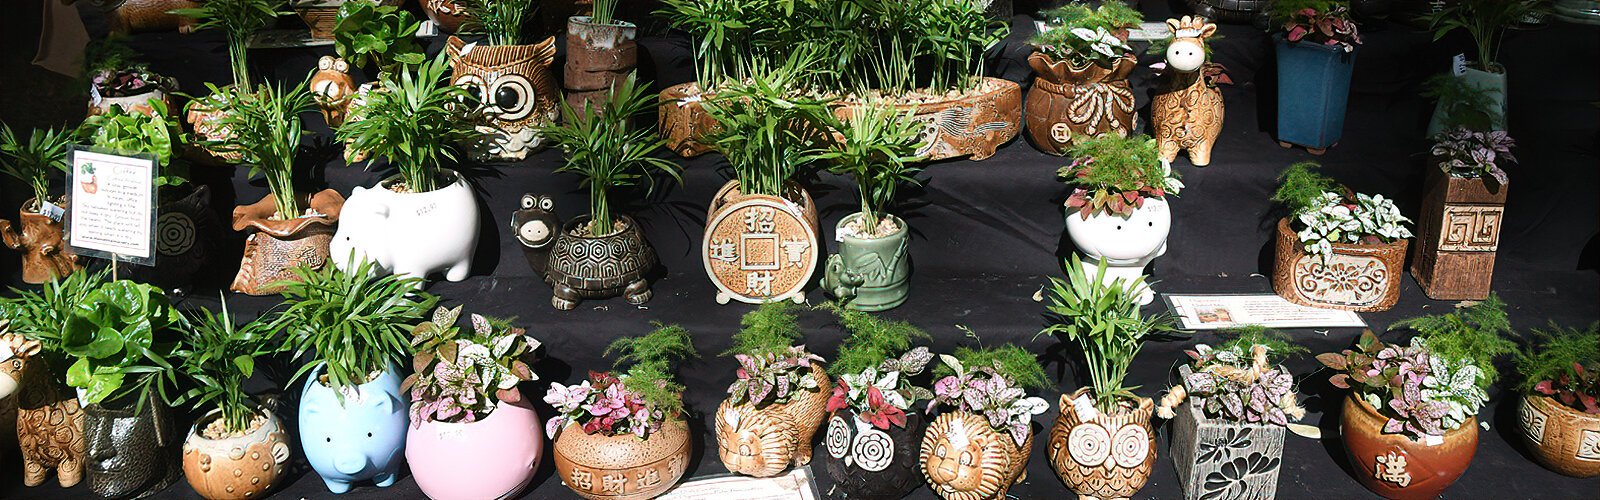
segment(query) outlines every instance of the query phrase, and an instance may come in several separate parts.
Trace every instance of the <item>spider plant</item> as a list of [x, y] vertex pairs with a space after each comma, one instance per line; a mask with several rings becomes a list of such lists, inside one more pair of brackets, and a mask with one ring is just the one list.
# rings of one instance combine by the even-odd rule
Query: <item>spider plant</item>
[[1507, 27], [1516, 24], [1528, 14], [1542, 8], [1537, 0], [1459, 0], [1454, 2], [1447, 2], [1437, 11], [1421, 16], [1420, 20], [1429, 24], [1435, 43], [1456, 29], [1462, 29], [1468, 32], [1475, 44], [1477, 52], [1477, 65], [1487, 72], [1498, 73], [1503, 71], [1497, 60], [1502, 38]]
[[368, 93], [365, 103], [360, 105], [361, 120], [347, 121], [337, 130], [338, 140], [345, 142], [347, 149], [368, 152], [374, 157], [385, 157], [400, 173], [408, 190], [417, 193], [433, 191], [437, 188], [443, 161], [457, 159], [453, 145], [476, 135], [470, 122], [463, 120], [457, 110], [463, 101], [471, 100], [471, 94], [461, 87], [450, 84], [447, 76], [450, 66], [445, 53], [441, 51], [436, 57], [416, 67], [415, 72], [408, 69], [384, 75], [381, 90]]
[[600, 236], [614, 233], [614, 228], [608, 192], [615, 188], [635, 185], [641, 180], [646, 180], [653, 191], [655, 178], [649, 174], [652, 169], [664, 172], [677, 181], [682, 182], [677, 164], [650, 155], [666, 143], [651, 129], [632, 126], [636, 116], [655, 109], [655, 95], [649, 92], [649, 85], [637, 85], [636, 74], [629, 74], [627, 78], [612, 87], [608, 99], [599, 103], [586, 102], [581, 113], [564, 100], [561, 105], [562, 120], [543, 129], [543, 135], [559, 145], [568, 162], [554, 171], [579, 174], [590, 191], [590, 222], [588, 228], [591, 235]]
[[53, 170], [65, 173], [68, 168], [68, 150], [73, 141], [66, 129], [34, 129], [26, 141], [21, 140], [8, 124], [0, 124], [0, 170], [9, 175], [27, 184], [33, 190], [35, 207], [24, 207], [24, 211], [37, 210], [48, 202], [49, 174]]
[[342, 396], [343, 389], [369, 382], [371, 374], [383, 371], [410, 358], [412, 354], [410, 343], [412, 326], [422, 321], [437, 302], [437, 297], [416, 290], [422, 278], [379, 275], [373, 263], [364, 260], [347, 272], [329, 264], [319, 271], [303, 266], [292, 269], [296, 279], [282, 281], [285, 308], [279, 321], [289, 336], [288, 343], [296, 359], [314, 352], [313, 358], [297, 370], [293, 378], [298, 379], [325, 363], [323, 383]]
[[527, 19], [531, 18], [537, 6], [533, 0], [458, 0], [459, 4], [464, 8], [468, 16], [462, 30], [466, 33], [485, 35], [486, 44], [496, 46], [519, 45], [525, 43], [524, 29]]
[[187, 315], [186, 327], [182, 328], [184, 337], [174, 357], [180, 360], [176, 370], [194, 382], [194, 387], [175, 398], [174, 405], [189, 403], [198, 410], [213, 408], [219, 413], [226, 431], [230, 433], [247, 432], [257, 412], [257, 406], [243, 389], [243, 383], [254, 374], [257, 360], [267, 360], [283, 352], [286, 348], [279, 338], [280, 326], [267, 316], [237, 325], [229, 310], [227, 301], [223, 298], [220, 314], [201, 308]]
[[1047, 293], [1049, 302], [1047, 309], [1053, 323], [1035, 335], [1055, 335], [1077, 342], [1084, 356], [1084, 362], [1089, 372], [1095, 406], [1102, 412], [1110, 413], [1118, 409], [1118, 402], [1137, 397], [1132, 391], [1137, 388], [1123, 385], [1128, 369], [1141, 349], [1143, 340], [1149, 335], [1174, 330], [1172, 318], [1167, 313], [1146, 318], [1140, 312], [1139, 291], [1145, 287], [1142, 277], [1129, 284], [1116, 279], [1110, 283], [1105, 282], [1106, 264], [1101, 261], [1092, 276], [1075, 254], [1067, 266], [1067, 280], [1052, 277]]
[[[0, 297], [0, 319], [9, 321], [12, 329], [30, 340], [38, 341], [46, 354], [58, 355], [62, 352], [64, 326], [78, 304], [83, 302], [91, 292], [100, 288], [107, 280], [109, 268], [95, 272], [78, 272], [46, 281], [38, 291], [10, 288], [11, 297]], [[58, 359], [52, 359], [51, 364], [59, 367]]]
[[295, 218], [302, 214], [299, 200], [293, 185], [294, 161], [303, 135], [306, 131], [302, 126], [301, 114], [313, 109], [313, 99], [306, 80], [286, 89], [282, 83], [274, 85], [260, 84], [253, 93], [237, 87], [229, 113], [222, 115], [221, 124], [234, 133], [220, 140], [206, 141], [222, 151], [241, 153], [243, 163], [250, 165], [250, 176], [265, 176], [279, 216], [285, 218]]
[[253, 33], [272, 26], [278, 16], [289, 14], [285, 9], [287, 0], [209, 0], [191, 8], [175, 9], [168, 13], [193, 18], [198, 21], [194, 28], [198, 30], [221, 28], [226, 34], [234, 87], [247, 88], [250, 84], [247, 62], [248, 40]]
[[760, 68], [746, 81], [731, 85], [720, 91], [705, 106], [707, 113], [719, 123], [719, 129], [705, 138], [725, 155], [737, 178], [741, 193], [782, 196], [785, 183], [807, 164], [819, 139], [818, 125], [830, 111], [827, 100], [797, 94], [795, 84], [804, 78], [819, 58], [815, 52], [803, 50], [792, 53], [780, 68]]
[[900, 112], [883, 102], [870, 102], [866, 105], [856, 108], [848, 119], [839, 120], [829, 113], [824, 116], [830, 126], [838, 135], [829, 144], [827, 149], [814, 157], [830, 163], [829, 170], [836, 174], [852, 176], [856, 181], [861, 205], [863, 234], [871, 234], [887, 215], [886, 210], [893, 201], [898, 187], [901, 183], [918, 184], [915, 175], [922, 169], [915, 163], [923, 157], [915, 152], [923, 145], [921, 134], [923, 123], [915, 119], [915, 110]]

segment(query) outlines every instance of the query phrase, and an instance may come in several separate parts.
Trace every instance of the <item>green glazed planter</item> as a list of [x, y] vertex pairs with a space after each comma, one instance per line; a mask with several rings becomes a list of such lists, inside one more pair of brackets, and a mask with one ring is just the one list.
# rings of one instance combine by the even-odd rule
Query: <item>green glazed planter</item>
[[887, 215], [899, 228], [898, 232], [880, 238], [866, 239], [843, 235], [844, 228], [852, 221], [861, 217], [860, 212], [845, 217], [836, 224], [836, 233], [840, 242], [838, 253], [829, 256], [823, 281], [824, 288], [851, 309], [871, 312], [887, 310], [899, 306], [907, 299], [909, 285], [909, 228], [903, 220], [893, 215]]
[[[1473, 68], [1467, 68], [1462, 75], [1456, 76], [1486, 94], [1500, 113], [1499, 119], [1494, 121], [1493, 128], [1497, 130], [1506, 130], [1507, 104], [1506, 98], [1507, 80], [1505, 72], [1495, 73]], [[1444, 126], [1442, 122], [1443, 116], [1441, 105], [1437, 104], [1430, 120], [1427, 131], [1427, 136], [1432, 137], [1443, 131]]]

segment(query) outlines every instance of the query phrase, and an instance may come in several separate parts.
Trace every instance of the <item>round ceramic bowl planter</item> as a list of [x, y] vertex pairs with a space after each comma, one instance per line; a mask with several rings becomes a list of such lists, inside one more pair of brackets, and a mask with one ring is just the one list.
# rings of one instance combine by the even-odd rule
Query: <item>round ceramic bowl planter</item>
[[922, 439], [919, 456], [921, 472], [932, 490], [945, 500], [995, 500], [1004, 499], [1009, 488], [1026, 480], [1026, 469], [1033, 442], [1032, 430], [1021, 447], [1009, 434], [994, 430], [983, 415], [962, 411], [948, 411], [939, 415], [928, 427]]
[[910, 234], [909, 227], [902, 219], [891, 214], [884, 214], [897, 229], [892, 233], [872, 238], [863, 238], [848, 227], [863, 218], [859, 212], [840, 219], [834, 231], [839, 242], [839, 252], [828, 257], [822, 287], [843, 302], [845, 307], [856, 310], [876, 312], [897, 307], [905, 302], [909, 292], [909, 250]]
[[[66, 276], [81, 268], [77, 257], [64, 240], [63, 223], [29, 208], [36, 206], [36, 198], [29, 198], [19, 209], [18, 220], [19, 230], [9, 220], [0, 219], [0, 238], [6, 246], [21, 253], [23, 281], [30, 284], [43, 284], [55, 276]], [[65, 210], [68, 204], [64, 197], [60, 207]]]
[[[1190, 395], [1175, 412], [1170, 435], [1171, 452], [1175, 468], [1186, 499], [1207, 499], [1226, 498], [1244, 500], [1269, 500], [1275, 498], [1279, 473], [1282, 463], [1286, 427], [1264, 423], [1251, 423], [1207, 417], [1202, 409], [1207, 401], [1190, 390]], [[1180, 380], [1187, 380], [1192, 370], [1191, 365], [1180, 365]]]
[[1323, 45], [1306, 42], [1290, 42], [1281, 33], [1274, 35], [1279, 78], [1278, 85], [1277, 139], [1282, 147], [1301, 146], [1313, 154], [1321, 154], [1338, 143], [1341, 137], [1356, 51], [1347, 52], [1343, 45]]
[[1155, 404], [1148, 398], [1140, 398], [1134, 403], [1121, 402], [1118, 411], [1113, 414], [1100, 413], [1089, 406], [1087, 411], [1075, 409], [1074, 401], [1087, 402], [1091, 390], [1085, 386], [1069, 395], [1062, 395], [1059, 401], [1059, 415], [1051, 431], [1049, 453], [1052, 468], [1062, 481], [1082, 498], [1129, 498], [1144, 486], [1150, 475], [1157, 456], [1152, 418]]
[[1034, 52], [1027, 60], [1037, 76], [1026, 96], [1025, 107], [1028, 137], [1037, 150], [1054, 155], [1062, 155], [1078, 138], [1089, 138], [1107, 134], [1126, 136], [1136, 127], [1135, 97], [1127, 78], [1138, 63], [1132, 55], [1118, 58], [1110, 69], [1091, 63], [1078, 67], [1065, 60], [1057, 60], [1042, 52]]
[[1390, 499], [1405, 500], [1434, 499], [1464, 472], [1475, 454], [1479, 432], [1476, 418], [1470, 418], [1457, 428], [1446, 432], [1443, 436], [1417, 441], [1406, 435], [1383, 433], [1383, 427], [1388, 418], [1381, 415], [1370, 405], [1354, 395], [1349, 395], [1344, 402], [1339, 423], [1341, 438], [1351, 462], [1358, 482], [1377, 494]]
[[859, 418], [856, 411], [848, 407], [836, 411], [829, 417], [822, 443], [825, 451], [819, 458], [826, 472], [844, 497], [868, 500], [898, 500], [923, 483], [919, 467], [919, 450], [927, 422], [919, 411], [907, 412], [905, 426], [890, 425], [889, 429], [882, 430]]
[[812, 439], [824, 417], [826, 404], [833, 390], [831, 380], [818, 364], [812, 364], [809, 375], [818, 383], [818, 390], [809, 392], [802, 390], [786, 403], [769, 405], [760, 409], [748, 402], [732, 406], [726, 398], [716, 410], [715, 427], [719, 458], [729, 471], [750, 476], [765, 478], [780, 475], [792, 465], [801, 466], [809, 464], [812, 456]]
[[637, 65], [638, 50], [636, 42], [637, 28], [634, 24], [619, 20], [609, 24], [597, 24], [588, 16], [568, 17], [566, 43], [567, 52], [563, 81], [567, 103], [575, 110], [583, 111], [592, 102], [597, 108], [599, 103], [607, 99], [610, 90], [614, 84], [625, 79]]
[[1524, 394], [1521, 399], [1519, 407], [1519, 422], [1522, 436], [1530, 453], [1538, 463], [1551, 470], [1568, 476], [1584, 478], [1600, 477], [1600, 415], [1583, 413], [1561, 403], [1550, 397], [1538, 394]]
[[261, 498], [284, 476], [286, 466], [292, 454], [288, 437], [278, 417], [270, 412], [258, 407], [256, 425], [242, 435], [213, 439], [202, 436], [202, 430], [213, 421], [220, 418], [220, 412], [213, 411], [197, 421], [191, 429], [183, 445], [182, 461], [184, 474], [191, 487], [201, 496], [210, 500], [241, 500]]
[[738, 181], [730, 181], [717, 192], [708, 211], [707, 224], [702, 243], [702, 256], [706, 271], [718, 290], [716, 301], [723, 305], [732, 300], [748, 303], [759, 303], [783, 300], [804, 301], [804, 288], [815, 271], [819, 249], [815, 205], [808, 192], [794, 182], [785, 183], [784, 197], [741, 194]]
[[462, 281], [468, 277], [479, 236], [479, 211], [472, 189], [460, 173], [447, 170], [450, 182], [432, 191], [424, 192], [397, 192], [392, 189], [403, 179], [397, 175], [384, 180], [375, 188], [356, 187], [343, 206], [339, 227], [328, 247], [334, 266], [347, 270], [364, 259], [393, 274], [421, 278], [440, 272], [451, 282]]
[[630, 433], [609, 436], [599, 433], [587, 435], [579, 424], [569, 423], [554, 441], [554, 460], [557, 477], [568, 487], [583, 498], [594, 500], [642, 500], [656, 497], [675, 486], [683, 477], [687, 469], [691, 451], [687, 423], [679, 417], [664, 422], [658, 430], [642, 440]]
[[230, 287], [232, 291], [253, 295], [275, 295], [283, 289], [277, 282], [297, 279], [291, 270], [300, 265], [319, 270], [329, 259], [329, 248], [345, 199], [333, 190], [327, 189], [309, 196], [301, 195], [306, 213], [286, 220], [277, 213], [273, 195], [269, 193], [256, 203], [235, 207], [232, 216], [232, 228], [236, 231], [253, 231], [247, 238], [240, 268]]
[[664, 88], [658, 95], [658, 124], [667, 147], [685, 158], [696, 157], [714, 149], [712, 145], [700, 142], [699, 139], [719, 129], [719, 123], [704, 109], [704, 103], [712, 99], [714, 95], [702, 92], [697, 82], [689, 82]]
[[155, 109], [148, 102], [154, 100], [162, 102], [169, 110], [178, 109], [174, 105], [171, 97], [167, 90], [158, 85], [151, 84], [149, 89], [134, 95], [111, 97], [96, 97], [92, 93], [88, 109], [88, 115], [92, 116], [109, 113], [113, 106], [119, 107], [129, 113], [152, 115]]
[[558, 310], [573, 310], [585, 299], [601, 299], [622, 296], [632, 305], [641, 305], [649, 301], [653, 294], [645, 275], [656, 267], [657, 257], [633, 218], [623, 215], [616, 216], [615, 221], [622, 226], [609, 234], [594, 236], [587, 235], [590, 216], [584, 215], [567, 222], [557, 236], [549, 253], [545, 278], [554, 288], [551, 303]]
[[424, 420], [407, 434], [405, 452], [413, 477], [424, 494], [435, 500], [473, 500], [514, 497], [526, 487], [534, 477], [543, 454], [544, 441], [542, 420], [527, 401], [513, 403], [502, 401], [485, 418], [469, 423], [453, 423]]
[[1325, 261], [1320, 256], [1306, 253], [1287, 217], [1279, 220], [1272, 280], [1275, 293], [1294, 303], [1307, 306], [1363, 312], [1387, 311], [1397, 303], [1408, 241], [1404, 239], [1389, 243], [1365, 244], [1333, 243], [1331, 256]]
[[[1493, 119], [1492, 128], [1496, 130], [1505, 130], [1506, 126], [1505, 119], [1507, 111], [1507, 74], [1500, 71], [1486, 71], [1477, 67], [1467, 67], [1460, 73], [1453, 76], [1458, 79], [1479, 90], [1480, 93], [1488, 98], [1498, 115], [1491, 113], [1491, 117], [1499, 117]], [[1426, 132], [1428, 137], [1432, 137], [1444, 131], [1444, 116], [1442, 104], [1436, 104]]]
[[135, 397], [89, 405], [84, 408], [85, 472], [91, 492], [102, 498], [141, 498], [157, 493], [174, 483], [182, 474], [175, 448], [179, 441], [172, 423], [171, 408], [152, 397], [140, 402]]
[[1413, 247], [1411, 274], [1427, 296], [1435, 300], [1484, 300], [1490, 293], [1499, 235], [1503, 219], [1509, 184], [1496, 181], [1493, 177], [1463, 178], [1430, 166], [1421, 215], [1418, 219], [1417, 245]]
[[[916, 153], [931, 161], [968, 156], [973, 160], [983, 160], [993, 155], [999, 146], [1015, 138], [1022, 128], [1022, 96], [1020, 85], [1015, 82], [993, 77], [983, 77], [976, 87], [964, 94], [900, 99], [893, 107], [903, 113], [914, 109], [916, 118], [926, 124], [923, 138], [927, 141]], [[842, 118], [852, 117], [856, 103], [845, 101], [833, 111]]]
[[354, 482], [373, 481], [376, 486], [387, 487], [396, 481], [402, 462], [409, 420], [407, 400], [400, 389], [400, 379], [395, 375], [397, 367], [392, 366], [365, 383], [346, 390], [341, 396], [321, 381], [323, 367], [316, 368], [310, 374], [301, 395], [298, 418], [301, 445], [307, 460], [332, 493], [348, 492]]
[[483, 117], [486, 122], [477, 124], [476, 129], [481, 136], [467, 145], [475, 158], [481, 160], [521, 161], [530, 153], [541, 149], [549, 142], [538, 133], [538, 128], [554, 123], [559, 117], [561, 93], [552, 68], [556, 53], [554, 36], [532, 45], [487, 46], [479, 42], [469, 44], [452, 34], [445, 47], [452, 66], [452, 84], [464, 87], [481, 98], [481, 106], [473, 112]]
[[[1065, 218], [1067, 232], [1075, 247], [1086, 257], [1082, 262], [1087, 276], [1095, 276], [1100, 263], [1106, 263], [1104, 282], [1108, 284], [1119, 279], [1126, 287], [1145, 275], [1145, 267], [1152, 261], [1166, 252], [1166, 241], [1170, 231], [1172, 217], [1169, 204], [1163, 197], [1144, 199], [1143, 203], [1130, 214], [1121, 215], [1103, 211], [1084, 219], [1079, 211], [1067, 211]], [[1147, 283], [1139, 288], [1139, 305], [1149, 304], [1154, 298], [1154, 292]]]

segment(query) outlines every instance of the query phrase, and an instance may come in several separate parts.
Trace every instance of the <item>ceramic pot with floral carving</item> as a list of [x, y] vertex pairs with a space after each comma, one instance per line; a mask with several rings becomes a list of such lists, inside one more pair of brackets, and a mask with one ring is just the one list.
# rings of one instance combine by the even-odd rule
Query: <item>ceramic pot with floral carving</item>
[[195, 284], [198, 277], [209, 276], [214, 259], [210, 258], [218, 253], [217, 242], [223, 240], [224, 228], [212, 209], [210, 186], [188, 183], [180, 185], [159, 187], [158, 217], [155, 225], [156, 253], [154, 266], [123, 266], [120, 271], [124, 278], [159, 286], [167, 290], [186, 289]]
[[[53, 277], [64, 277], [79, 269], [78, 258], [66, 244], [63, 223], [51, 216], [41, 213], [35, 198], [31, 198], [20, 207], [18, 220], [20, 230], [7, 220], [0, 219], [0, 238], [6, 246], [21, 253], [23, 281], [32, 284], [45, 283]], [[65, 210], [68, 203], [63, 197], [56, 206]]]
[[1408, 240], [1400, 239], [1390, 243], [1332, 243], [1331, 255], [1325, 260], [1319, 255], [1307, 253], [1287, 217], [1279, 220], [1275, 248], [1275, 264], [1272, 275], [1274, 292], [1291, 302], [1307, 306], [1365, 312], [1387, 311], [1398, 302]]
[[1399, 500], [1418, 500], [1435, 498], [1458, 479], [1469, 465], [1476, 451], [1479, 431], [1476, 417], [1469, 418], [1458, 427], [1439, 436], [1417, 440], [1407, 435], [1383, 433], [1383, 429], [1388, 419], [1359, 397], [1350, 395], [1343, 404], [1339, 424], [1340, 435], [1358, 481], [1370, 490], [1384, 497]]
[[86, 446], [86, 474], [91, 491], [102, 498], [117, 499], [143, 498], [159, 492], [175, 482], [182, 474], [177, 451], [178, 441], [173, 428], [171, 410], [166, 404], [147, 392], [146, 401], [139, 402], [135, 397], [89, 405], [83, 409]]
[[804, 301], [804, 289], [816, 269], [819, 249], [815, 204], [807, 191], [793, 181], [786, 184], [783, 196], [747, 195], [740, 192], [738, 180], [727, 182], [715, 195], [708, 211], [707, 225], [702, 242], [702, 256], [706, 271], [718, 290], [716, 301], [723, 305], [732, 300], [748, 303], [758, 303], [783, 300]]
[[1126, 137], [1136, 127], [1135, 98], [1127, 78], [1138, 62], [1130, 55], [1117, 59], [1110, 68], [1091, 63], [1078, 67], [1072, 65], [1071, 61], [1057, 60], [1042, 52], [1034, 52], [1027, 60], [1037, 75], [1026, 96], [1025, 109], [1028, 137], [1037, 149], [1048, 154], [1063, 155], [1077, 138], [1113, 134]]
[[1049, 453], [1052, 468], [1065, 484], [1082, 498], [1129, 498], [1140, 490], [1148, 480], [1157, 457], [1154, 431], [1151, 421], [1155, 404], [1148, 398], [1139, 398], [1134, 402], [1119, 402], [1119, 409], [1113, 413], [1101, 413], [1090, 407], [1086, 410], [1075, 409], [1074, 401], [1089, 395], [1090, 388], [1083, 387], [1069, 395], [1063, 394], [1059, 401], [1059, 415], [1051, 431]]
[[337, 192], [329, 189], [305, 197], [305, 213], [286, 219], [277, 213], [273, 197], [270, 193], [254, 204], [235, 207], [231, 225], [235, 231], [252, 231], [246, 241], [244, 253], [240, 268], [231, 286], [232, 291], [254, 295], [272, 295], [282, 290], [273, 283], [296, 278], [290, 270], [302, 264], [318, 270], [329, 261], [329, 248], [344, 200]]
[[247, 432], [230, 434], [218, 422], [221, 412], [214, 411], [199, 420], [191, 429], [183, 446], [182, 458], [184, 475], [191, 486], [201, 496], [210, 500], [241, 500], [261, 498], [283, 478], [292, 453], [289, 438], [278, 416], [259, 406]]
[[825, 407], [832, 390], [832, 382], [819, 364], [813, 363], [809, 373], [819, 388], [814, 391], [802, 391], [787, 402], [759, 408], [747, 402], [735, 405], [726, 400], [718, 407], [715, 416], [715, 431], [720, 460], [732, 472], [757, 477], [774, 477], [789, 469], [790, 465], [803, 466], [810, 463], [812, 455], [812, 439], [825, 414]]
[[642, 500], [656, 497], [675, 486], [683, 477], [688, 467], [691, 449], [687, 424], [681, 417], [666, 420], [658, 430], [641, 439], [630, 432], [607, 437], [602, 431], [592, 434], [585, 433], [581, 425], [569, 422], [554, 441], [554, 461], [557, 478], [581, 497], [592, 500]]
[[1519, 403], [1519, 422], [1522, 436], [1530, 453], [1537, 462], [1549, 469], [1567, 476], [1586, 478], [1600, 477], [1600, 415], [1581, 412], [1548, 396], [1537, 394], [1525, 394]]
[[539, 128], [555, 122], [559, 117], [561, 90], [556, 81], [553, 68], [556, 52], [554, 36], [532, 45], [489, 45], [479, 42], [470, 45], [452, 35], [446, 45], [452, 68], [452, 83], [464, 87], [479, 98], [480, 106], [474, 113], [479, 123], [475, 126], [481, 136], [467, 145], [476, 158], [486, 160], [523, 160], [531, 152], [542, 149], [548, 141], [537, 132]]
[[948, 411], [939, 415], [928, 427], [921, 444], [920, 462], [923, 475], [934, 492], [946, 500], [996, 500], [1005, 498], [1010, 487], [1026, 479], [1026, 469], [1033, 442], [1031, 429], [1023, 445], [1018, 446], [1009, 434], [994, 430], [984, 416], [964, 411]]
[[64, 488], [71, 488], [83, 478], [85, 464], [84, 415], [78, 400], [59, 378], [53, 374], [48, 363], [40, 356], [41, 346], [38, 341], [27, 339], [19, 333], [5, 332], [6, 323], [0, 320], [0, 344], [8, 348], [6, 357], [0, 359], [0, 399], [16, 395], [17, 411], [16, 429], [23, 465], [23, 483], [27, 486], [38, 486], [44, 483], [51, 469], [56, 469], [59, 484]]
[[532, 405], [525, 400], [513, 403], [501, 400], [485, 418], [471, 422], [441, 422], [421, 418], [406, 435], [405, 456], [418, 486], [428, 497], [437, 500], [472, 500], [515, 497], [530, 483], [538, 469], [544, 448], [544, 435], [542, 421]]
[[893, 500], [901, 498], [922, 484], [919, 459], [920, 445], [927, 423], [920, 411], [907, 411], [905, 426], [889, 425], [889, 429], [879, 429], [859, 417], [855, 410], [847, 406], [834, 412], [827, 421], [822, 442], [824, 452], [817, 458], [844, 497], [868, 500]]

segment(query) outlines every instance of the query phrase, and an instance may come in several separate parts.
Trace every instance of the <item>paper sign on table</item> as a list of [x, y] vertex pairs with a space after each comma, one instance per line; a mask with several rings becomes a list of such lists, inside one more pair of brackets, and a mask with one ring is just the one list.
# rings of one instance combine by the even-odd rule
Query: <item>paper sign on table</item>
[[695, 479], [684, 482], [658, 498], [662, 500], [816, 500], [820, 498], [809, 466], [793, 468], [789, 473], [771, 478], [756, 478], [747, 476], [726, 474]]
[[68, 243], [77, 254], [147, 265], [154, 265], [154, 223], [156, 219], [155, 194], [156, 162], [153, 157], [121, 156], [73, 148], [69, 161], [71, 168], [68, 178], [70, 198], [66, 229], [70, 235]]
[[1163, 295], [1170, 309], [1180, 320], [1185, 330], [1209, 330], [1233, 328], [1249, 325], [1259, 325], [1271, 328], [1303, 328], [1366, 327], [1365, 323], [1356, 312], [1308, 307], [1292, 303], [1275, 294], [1222, 294], [1218, 295]]

